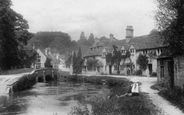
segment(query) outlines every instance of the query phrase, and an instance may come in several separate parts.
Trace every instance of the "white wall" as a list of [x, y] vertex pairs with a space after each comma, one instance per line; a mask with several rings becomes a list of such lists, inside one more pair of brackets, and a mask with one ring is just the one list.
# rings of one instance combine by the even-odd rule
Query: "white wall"
[[44, 65], [46, 61], [46, 56], [42, 53], [40, 49], [37, 49], [37, 54], [38, 52], [39, 56], [41, 56], [40, 60], [41, 66], [41, 68], [44, 68], [46, 66]]

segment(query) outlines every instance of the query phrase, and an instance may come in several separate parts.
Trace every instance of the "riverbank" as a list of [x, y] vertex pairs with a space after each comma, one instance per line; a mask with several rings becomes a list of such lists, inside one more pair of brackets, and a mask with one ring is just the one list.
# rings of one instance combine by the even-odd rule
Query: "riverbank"
[[[115, 95], [122, 95], [128, 92], [129, 87], [132, 82], [125, 78], [120, 78], [122, 76], [117, 77], [113, 76], [114, 77], [106, 76], [86, 76], [88, 77], [80, 76], [71, 76], [73, 77], [72, 79], [77, 81], [80, 80], [97, 84], [103, 84], [108, 85], [106, 86], [110, 88], [110, 95], [105, 98], [102, 96], [100, 96], [93, 98], [92, 103], [92, 114], [97, 115], [105, 114], [112, 115], [121, 115], [119, 114], [128, 115], [161, 115], [160, 111], [157, 109], [155, 105], [154, 106], [146, 93], [140, 92], [140, 94], [141, 95], [132, 97], [133, 96], [127, 96], [119, 98]], [[85, 110], [87, 109], [83, 109], [79, 107], [73, 107], [76, 108], [72, 110], [70, 114], [71, 115], [73, 114], [71, 113], [77, 113], [77, 115], [80, 115], [80, 113], [85, 112], [90, 112]]]

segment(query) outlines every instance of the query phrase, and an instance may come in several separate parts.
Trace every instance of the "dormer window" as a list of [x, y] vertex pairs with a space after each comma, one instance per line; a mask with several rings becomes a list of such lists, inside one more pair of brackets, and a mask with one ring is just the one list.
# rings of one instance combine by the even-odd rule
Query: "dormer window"
[[134, 53], [134, 49], [130, 49], [130, 53]]
[[147, 54], [147, 50], [143, 50], [143, 54]]
[[91, 51], [93, 51], [93, 48], [91, 48]]
[[122, 55], [123, 55], [127, 52], [125, 50], [122, 50]]

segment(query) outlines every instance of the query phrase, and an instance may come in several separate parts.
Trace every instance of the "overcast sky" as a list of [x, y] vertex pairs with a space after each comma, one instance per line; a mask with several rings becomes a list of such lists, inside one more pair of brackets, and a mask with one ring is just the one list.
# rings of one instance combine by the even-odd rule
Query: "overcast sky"
[[86, 36], [89, 36], [90, 33], [93, 33], [97, 37], [105, 36], [108, 37], [112, 33], [116, 38], [120, 40], [125, 38], [125, 30], [127, 25], [132, 25], [134, 29], [134, 36], [138, 36], [148, 34], [155, 26], [155, 22], [153, 18], [154, 14], [153, 13], [156, 7], [154, 1], [155, 0], [12, 0], [13, 4], [12, 8], [17, 12], [23, 15], [26, 20], [27, 20], [30, 27], [29, 31], [35, 33], [39, 31], [60, 31], [68, 33], [73, 40], [78, 40], [80, 35], [81, 31], [84, 31]]

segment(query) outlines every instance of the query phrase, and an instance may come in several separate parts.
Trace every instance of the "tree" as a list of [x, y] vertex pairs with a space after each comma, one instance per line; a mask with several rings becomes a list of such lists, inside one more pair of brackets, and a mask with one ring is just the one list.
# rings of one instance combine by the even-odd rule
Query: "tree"
[[34, 64], [37, 58], [37, 54], [38, 55], [36, 51], [34, 50], [28, 50], [24, 49], [24, 50], [19, 51], [18, 55], [19, 53], [18, 57], [20, 61], [21, 60], [20, 62], [22, 63], [20, 63], [21, 67], [25, 66], [24, 67], [30, 68], [32, 64]]
[[168, 47], [168, 51], [174, 56], [176, 55], [180, 55], [184, 53], [184, 31], [183, 33], [184, 29], [184, 1], [182, 0], [157, 0], [157, 3], [158, 9], [156, 12], [155, 19], [156, 19], [159, 30], [162, 32], [162, 37], [164, 40], [164, 45], [165, 43]]
[[113, 45], [113, 52], [114, 50], [113, 59], [114, 61], [117, 66], [117, 74], [120, 74], [120, 69], [119, 71], [120, 66], [121, 58], [122, 60], [121, 52], [119, 51], [117, 46], [115, 45]]
[[29, 27], [26, 20], [24, 19], [22, 15], [17, 13], [10, 8], [11, 4], [11, 0], [1, 0], [0, 5], [0, 36], [1, 42], [0, 41], [1, 50], [1, 55], [3, 55], [3, 57], [1, 57], [1, 65], [3, 65], [2, 69], [9, 69], [13, 66], [17, 66], [20, 64], [21, 60], [19, 60], [18, 56], [18, 52], [22, 50], [25, 45], [27, 45], [27, 41], [32, 37], [32, 34], [28, 32], [28, 29]]
[[46, 59], [45, 66], [47, 68], [52, 68], [51, 61], [51, 59], [47, 57]]
[[88, 70], [96, 70], [98, 60], [96, 59], [88, 59], [87, 62], [87, 66]]
[[37, 32], [31, 40], [29, 41], [29, 45], [35, 44], [35, 46], [43, 49], [50, 47], [52, 51], [52, 52], [57, 53], [66, 54], [68, 52], [77, 51], [75, 50], [79, 47], [76, 41], [72, 41], [70, 36], [66, 33], [62, 32]]
[[139, 64], [139, 65], [140, 70], [144, 70], [143, 71], [147, 69], [148, 61], [148, 57], [146, 55], [140, 54], [139, 55], [137, 60], [137, 64]]
[[79, 47], [78, 53], [76, 57], [74, 52], [73, 61], [73, 73], [80, 74], [82, 73], [82, 69], [84, 60], [83, 61], [82, 56], [81, 47]]
[[88, 39], [89, 45], [92, 46], [95, 42], [95, 41], [93, 33], [91, 33]]
[[106, 56], [106, 63], [111, 66], [112, 65], [114, 64], [113, 56], [112, 53], [107, 53]]
[[84, 45], [89, 46], [89, 43], [85, 36], [84, 32], [81, 32], [80, 39], [78, 41], [79, 46], [80, 45]]

